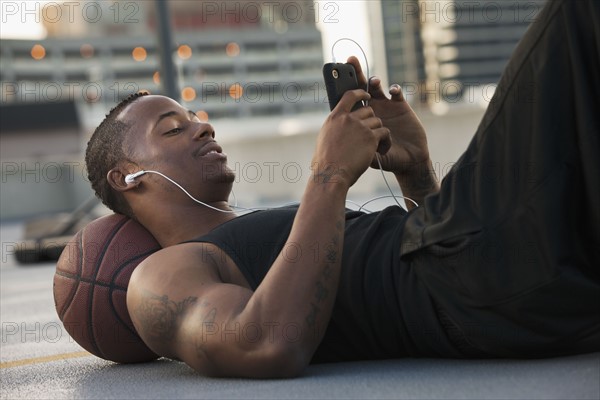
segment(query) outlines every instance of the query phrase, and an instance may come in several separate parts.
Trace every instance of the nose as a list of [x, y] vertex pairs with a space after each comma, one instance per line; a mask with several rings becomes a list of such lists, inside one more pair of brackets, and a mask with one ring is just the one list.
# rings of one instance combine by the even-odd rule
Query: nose
[[202, 139], [209, 137], [213, 138], [215, 137], [215, 133], [214, 129], [211, 124], [207, 123], [198, 123], [198, 127], [193, 136], [193, 140], [197, 140]]

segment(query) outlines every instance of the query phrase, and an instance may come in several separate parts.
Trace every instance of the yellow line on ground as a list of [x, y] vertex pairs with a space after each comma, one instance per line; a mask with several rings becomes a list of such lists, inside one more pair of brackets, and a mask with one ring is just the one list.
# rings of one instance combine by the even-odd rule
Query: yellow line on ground
[[91, 356], [90, 352], [83, 351], [79, 351], [81, 352], [76, 352], [59, 354], [55, 355], [32, 358], [19, 360], [11, 361], [0, 363], [0, 369], [15, 367], [33, 364], [38, 364], [48, 362], [80, 357]]

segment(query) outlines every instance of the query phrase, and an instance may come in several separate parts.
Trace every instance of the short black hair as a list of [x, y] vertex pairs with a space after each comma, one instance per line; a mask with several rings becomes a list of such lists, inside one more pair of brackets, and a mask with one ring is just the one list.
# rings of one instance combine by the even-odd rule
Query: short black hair
[[130, 95], [123, 100], [108, 113], [105, 118], [95, 130], [87, 144], [85, 160], [88, 178], [97, 197], [112, 211], [134, 218], [132, 210], [122, 194], [114, 190], [108, 182], [107, 177], [108, 171], [117, 166], [120, 161], [128, 160], [123, 148], [124, 139], [130, 128], [130, 125], [117, 119], [123, 110], [129, 105], [139, 98], [149, 94], [148, 92], [138, 92]]

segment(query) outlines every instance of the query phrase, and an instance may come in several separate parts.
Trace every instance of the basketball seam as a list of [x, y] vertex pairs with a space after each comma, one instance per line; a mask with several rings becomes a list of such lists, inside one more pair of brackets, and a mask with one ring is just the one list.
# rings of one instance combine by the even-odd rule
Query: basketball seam
[[[128, 288], [118, 285], [113, 284], [115, 283], [108, 283], [100, 281], [95, 281], [91, 279], [87, 278], [82, 278], [79, 276], [62, 271], [57, 271], [55, 274], [67, 278], [72, 278], [84, 283], [95, 284], [102, 287], [106, 287], [117, 290], [122, 290], [126, 291]], [[127, 262], [129, 262], [136, 259], [132, 259]]]
[[94, 289], [96, 282], [97, 276], [105, 254], [109, 246], [116, 235], [119, 231], [125, 224], [129, 220], [125, 218], [109, 233], [106, 241], [101, 253], [97, 259], [93, 276], [93, 282], [90, 282], [91, 286], [89, 297], [89, 302], [88, 315], [90, 323], [88, 327], [88, 331], [90, 335], [90, 340], [92, 345], [103, 359], [107, 357], [104, 354], [100, 349], [95, 338], [93, 328], [93, 307]]

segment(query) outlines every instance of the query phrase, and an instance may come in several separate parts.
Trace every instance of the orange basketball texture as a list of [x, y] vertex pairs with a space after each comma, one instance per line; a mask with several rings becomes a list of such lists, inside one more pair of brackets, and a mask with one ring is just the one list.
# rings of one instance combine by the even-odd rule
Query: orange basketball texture
[[112, 214], [100, 218], [88, 224], [74, 236], [62, 253], [57, 263], [53, 288], [56, 310], [67, 331], [76, 342], [89, 352], [101, 358], [121, 363], [128, 363], [149, 361], [158, 357], [143, 342], [135, 330], [126, 306], [126, 294], [130, 277], [137, 265], [161, 247], [152, 235], [137, 222], [119, 214]]

